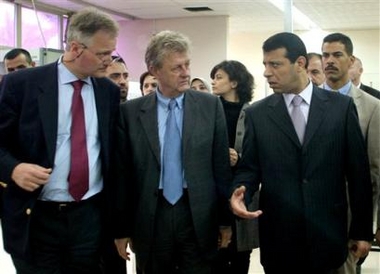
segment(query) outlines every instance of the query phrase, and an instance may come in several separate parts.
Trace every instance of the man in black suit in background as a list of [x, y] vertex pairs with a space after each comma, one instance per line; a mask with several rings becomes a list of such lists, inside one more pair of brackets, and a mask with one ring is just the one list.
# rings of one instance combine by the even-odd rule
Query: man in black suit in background
[[[223, 109], [219, 99], [211, 94], [190, 90], [190, 40], [183, 34], [171, 31], [162, 31], [153, 36], [146, 51], [145, 59], [148, 70], [159, 81], [156, 93], [129, 101], [121, 105], [120, 118], [116, 143], [118, 147], [115, 161], [112, 165], [115, 169], [114, 205], [110, 210], [115, 217], [114, 223], [116, 243], [121, 256], [127, 259], [126, 247], [130, 244], [135, 253], [138, 266], [144, 273], [175, 273], [212, 274], [213, 260], [217, 255], [218, 235], [218, 225], [230, 225], [229, 219], [222, 223], [221, 214], [228, 214], [227, 199], [222, 194], [230, 185], [231, 179], [227, 132]], [[173, 158], [167, 156], [168, 150], [175, 148], [176, 154]], [[221, 246], [227, 247], [228, 242], [222, 237]], [[170, 141], [166, 137], [180, 137]], [[170, 135], [165, 131], [174, 128]], [[220, 226], [220, 231], [228, 231]]]
[[5, 54], [4, 59], [4, 65], [6, 73], [8, 73], [16, 71], [27, 68], [35, 67], [35, 63], [32, 59], [30, 53], [26, 50], [22, 48], [14, 48]]
[[[242, 157], [234, 177], [235, 189], [231, 197], [231, 206], [235, 214], [243, 218], [259, 218], [261, 262], [267, 274], [287, 272], [301, 274], [327, 274], [343, 264], [348, 254], [347, 239], [352, 239], [356, 245], [355, 256], [360, 257], [367, 255], [370, 249], [373, 236], [372, 231], [372, 189], [366, 148], [359, 124], [355, 104], [351, 98], [321, 89], [311, 84], [306, 72], [307, 62], [306, 48], [301, 39], [292, 33], [279, 33], [267, 39], [263, 45], [265, 76], [274, 94], [254, 104], [246, 109], [246, 131], [244, 139]], [[251, 212], [247, 211], [244, 199], [251, 196], [261, 185], [259, 211]], [[346, 178], [351, 209], [353, 216], [349, 232], [347, 234], [347, 213]]]
[[361, 82], [361, 76], [363, 72], [363, 66], [361, 60], [357, 57], [355, 57], [355, 60], [353, 64], [350, 68], [349, 71], [349, 75], [352, 82], [356, 87], [362, 90], [379, 99], [380, 99], [380, 91], [369, 86], [365, 85]]
[[112, 60], [111, 55], [115, 49], [118, 32], [118, 24], [108, 15], [95, 9], [85, 9], [72, 16], [68, 27], [66, 48], [62, 57], [55, 63], [11, 73], [4, 77], [1, 88], [0, 113], [0, 180], [5, 183], [2, 223], [4, 247], [11, 256], [18, 273], [61, 273], [92, 274], [101, 273], [101, 265], [102, 237], [104, 225], [104, 194], [107, 190], [109, 177], [109, 162], [115, 122], [118, 114], [120, 92], [117, 87], [104, 77], [107, 67]]

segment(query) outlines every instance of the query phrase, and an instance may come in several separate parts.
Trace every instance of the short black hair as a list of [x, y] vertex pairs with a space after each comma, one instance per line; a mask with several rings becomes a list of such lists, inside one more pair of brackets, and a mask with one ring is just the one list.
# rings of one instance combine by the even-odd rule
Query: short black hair
[[26, 57], [26, 61], [30, 64], [32, 63], [32, 59], [30, 53], [26, 50], [22, 48], [14, 48], [5, 54], [4, 59], [5, 60], [11, 60], [15, 58], [21, 54], [22, 54]]
[[143, 86], [145, 78], [149, 75], [150, 75], [152, 76], [150, 72], [149, 71], [145, 71], [147, 72], [142, 73], [139, 80], [140, 82], [140, 89], [142, 93], [143, 90]]
[[126, 64], [122, 57], [116, 55], [112, 55], [111, 57], [113, 62], [123, 63], [125, 66]]
[[323, 39], [323, 43], [329, 43], [338, 42], [342, 43], [345, 47], [346, 53], [351, 56], [353, 55], [353, 44], [350, 38], [347, 36], [341, 33], [333, 33], [328, 35]]
[[296, 35], [292, 33], [288, 32], [282, 32], [274, 35], [268, 38], [263, 44], [262, 48], [264, 52], [268, 52], [276, 50], [281, 48], [285, 48], [286, 52], [285, 56], [293, 65], [297, 59], [301, 56], [306, 59], [306, 63], [305, 67], [307, 68], [308, 63], [307, 52], [306, 47], [302, 40]]

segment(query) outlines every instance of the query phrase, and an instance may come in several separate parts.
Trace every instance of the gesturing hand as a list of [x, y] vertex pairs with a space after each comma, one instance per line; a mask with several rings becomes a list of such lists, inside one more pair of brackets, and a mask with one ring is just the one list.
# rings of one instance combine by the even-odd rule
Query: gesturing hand
[[244, 196], [246, 189], [243, 185], [234, 191], [230, 199], [230, 205], [232, 210], [234, 214], [242, 218], [249, 219], [251, 219], [259, 217], [263, 212], [260, 210], [254, 211], [252, 212], [247, 210], [247, 209], [244, 202]]

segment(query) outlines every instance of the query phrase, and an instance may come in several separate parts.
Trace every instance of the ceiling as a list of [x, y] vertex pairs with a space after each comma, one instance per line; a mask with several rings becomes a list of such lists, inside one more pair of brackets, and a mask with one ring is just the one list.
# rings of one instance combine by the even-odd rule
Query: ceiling
[[[269, 0], [252, 0], [238, 1], [234, 0], [230, 1], [222, 0], [195, 1], [183, 0], [140, 0], [136, 1], [128, 0], [34, 0], [36, 4], [54, 6], [67, 11], [75, 11], [89, 5], [101, 8], [110, 13], [114, 14], [118, 20], [158, 19], [169, 18], [204, 16], [219, 16], [224, 15], [229, 17], [230, 26], [230, 32], [276, 31], [284, 29], [284, 16], [282, 11], [269, 2]], [[293, 5], [311, 19], [320, 28], [324, 30], [337, 30], [341, 31], [348, 30], [380, 29], [379, 0], [293, 0]], [[298, 23], [298, 16], [293, 16], [294, 20], [293, 27], [294, 30], [307, 30], [308, 26], [304, 23]], [[186, 7], [200, 7], [209, 7], [213, 11], [190, 12], [183, 9]], [[284, 0], [288, 2], [292, 0]]]

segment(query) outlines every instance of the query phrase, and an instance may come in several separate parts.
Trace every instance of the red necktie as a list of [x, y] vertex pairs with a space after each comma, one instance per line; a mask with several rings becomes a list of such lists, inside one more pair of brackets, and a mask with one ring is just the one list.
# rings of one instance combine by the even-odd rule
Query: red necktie
[[72, 82], [74, 90], [71, 109], [72, 114], [71, 137], [71, 159], [70, 170], [68, 179], [69, 183], [69, 192], [76, 201], [80, 201], [88, 190], [89, 186], [89, 175], [88, 160], [86, 140], [85, 120], [83, 102], [81, 95], [81, 90], [84, 83], [80, 80]]

